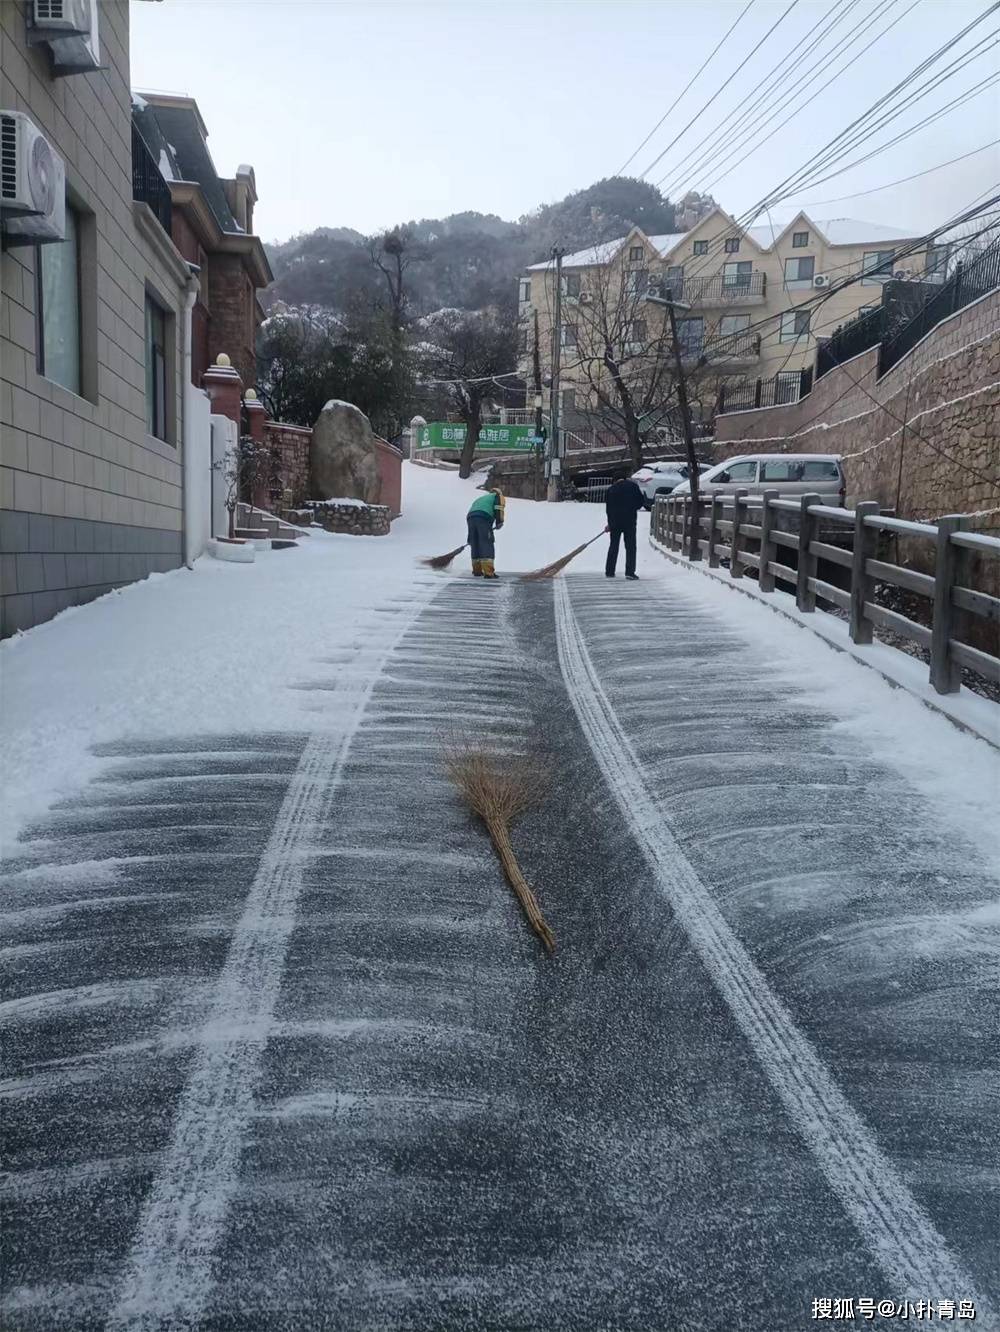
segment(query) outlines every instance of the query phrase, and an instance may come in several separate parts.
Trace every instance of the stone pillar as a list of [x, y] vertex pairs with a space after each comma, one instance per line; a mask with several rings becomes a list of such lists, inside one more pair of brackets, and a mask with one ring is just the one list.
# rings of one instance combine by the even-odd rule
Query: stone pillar
[[228, 355], [222, 353], [217, 358], [215, 363], [206, 370], [202, 377], [202, 386], [209, 395], [212, 414], [224, 416], [236, 423], [238, 432], [242, 433], [242, 408], [243, 382], [239, 374], [232, 366]]
[[[243, 395], [243, 411], [247, 432], [256, 445], [263, 447], [266, 445], [266, 433], [265, 429], [268, 418], [267, 411], [257, 398], [256, 391], [252, 388], [248, 388]], [[281, 493], [272, 495], [266, 478], [258, 483], [253, 495], [253, 506], [270, 511], [275, 511], [281, 508]]]
[[408, 457], [411, 462], [418, 456], [419, 433], [421, 428], [427, 424], [424, 418], [418, 415], [412, 418], [408, 430], [409, 442]]

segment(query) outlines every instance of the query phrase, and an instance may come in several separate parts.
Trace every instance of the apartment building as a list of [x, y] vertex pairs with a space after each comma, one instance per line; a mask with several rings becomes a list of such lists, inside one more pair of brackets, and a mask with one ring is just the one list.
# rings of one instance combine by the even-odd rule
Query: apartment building
[[[676, 311], [679, 343], [689, 372], [696, 415], [711, 415], [722, 381], [762, 381], [775, 386], [780, 400], [796, 399], [802, 371], [813, 364], [818, 341], [865, 308], [880, 303], [882, 286], [899, 268], [917, 278], [941, 267], [942, 253], [932, 250], [897, 258], [919, 239], [903, 230], [847, 219], [814, 219], [801, 212], [785, 225], [741, 227], [720, 208], [683, 234], [647, 236], [636, 228], [628, 235], [564, 257], [562, 263], [561, 384], [564, 424], [580, 423], [604, 395], [615, 398], [615, 375], [629, 388], [651, 424], [656, 422], [659, 394], [673, 396], [669, 372], [659, 384], [650, 382], [669, 351], [662, 308], [644, 299], [652, 282], [669, 286], [673, 299], [691, 308]], [[555, 303], [555, 262], [533, 264], [520, 279], [521, 372], [531, 384], [536, 323], [543, 377], [551, 373]], [[840, 287], [843, 278], [861, 276], [859, 281]]]
[[[179, 108], [136, 103], [151, 138], [159, 116], [175, 110], [176, 153], [162, 158], [169, 182], [135, 126], [129, 83], [129, 0], [79, 1], [59, 7], [5, 0], [0, 5], [0, 111], [2, 264], [0, 278], [0, 633], [10, 634], [149, 574], [174, 568], [199, 553], [210, 518], [202, 512], [211, 483], [210, 403], [200, 386], [202, 369], [223, 350], [252, 375], [257, 287], [270, 277], [259, 241], [249, 234], [255, 190], [251, 169], [243, 167], [234, 181], [220, 181], [204, 149], [204, 128], [189, 98]], [[200, 245], [188, 214], [198, 214], [205, 238]]]

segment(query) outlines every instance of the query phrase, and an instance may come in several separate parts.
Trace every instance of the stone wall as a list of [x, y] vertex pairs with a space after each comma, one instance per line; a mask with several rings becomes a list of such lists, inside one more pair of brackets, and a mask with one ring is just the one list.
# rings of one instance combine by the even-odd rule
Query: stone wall
[[278, 448], [281, 456], [280, 471], [283, 490], [291, 491], [291, 507], [298, 507], [305, 503], [309, 495], [309, 456], [312, 434], [311, 428], [290, 425], [269, 420], [264, 424], [264, 439], [269, 446]]
[[785, 406], [721, 415], [716, 420], [716, 454], [722, 458], [751, 451], [840, 453], [844, 458], [849, 504], [869, 498], [909, 519], [931, 521], [944, 513], [967, 513], [974, 530], [1000, 534], [1000, 291], [996, 291], [944, 321], [881, 379], [876, 379], [877, 347], [824, 375], [805, 399]]
[[378, 536], [389, 535], [392, 515], [388, 505], [355, 505], [315, 502], [309, 505], [314, 521], [330, 532], [363, 536]]

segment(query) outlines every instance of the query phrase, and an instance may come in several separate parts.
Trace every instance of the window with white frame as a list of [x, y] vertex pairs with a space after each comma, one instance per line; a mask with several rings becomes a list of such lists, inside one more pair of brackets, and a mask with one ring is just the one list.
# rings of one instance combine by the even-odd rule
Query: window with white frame
[[564, 348], [575, 348], [577, 345], [577, 327], [575, 323], [565, 323], [561, 325], [561, 346]]
[[530, 303], [531, 299], [531, 279], [522, 279], [520, 285], [520, 299], [521, 303]]
[[811, 314], [810, 310], [792, 310], [782, 314], [781, 319], [779, 341], [784, 342], [793, 341], [809, 335]]
[[629, 247], [629, 262], [636, 262], [641, 261], [644, 257], [645, 252], [643, 245], [634, 245]]
[[792, 234], [792, 248], [806, 248], [809, 244], [809, 231], [799, 231]]
[[563, 296], [569, 299], [578, 299], [581, 291], [581, 278], [579, 274], [573, 273], [568, 273], [563, 275], [562, 280]]
[[747, 312], [743, 314], [732, 314], [724, 316], [720, 319], [719, 330], [720, 336], [726, 337], [748, 330], [750, 323], [750, 316]]
[[40, 375], [59, 384], [74, 394], [82, 395], [81, 334], [80, 214], [67, 202], [65, 209], [65, 238], [62, 242], [37, 245], [35, 253], [37, 341], [37, 368]]
[[693, 242], [693, 251], [694, 255], [707, 255], [709, 251], [709, 242], [706, 240], [700, 240]]
[[669, 265], [666, 270], [664, 282], [664, 286], [672, 291], [676, 297], [683, 290], [684, 270], [683, 265]]
[[644, 269], [637, 269], [626, 274], [625, 291], [627, 295], [640, 296], [644, 294], [648, 287], [649, 272]]
[[725, 239], [725, 253], [738, 253], [740, 250], [740, 237], [730, 237]]
[[784, 276], [786, 286], [793, 287], [797, 285], [808, 286], [812, 284], [815, 270], [815, 260], [813, 256], [789, 258], [784, 261]]
[[862, 285], [883, 284], [891, 278], [895, 251], [890, 249], [865, 252], [862, 260]]
[[722, 284], [724, 288], [744, 288], [750, 286], [752, 275], [752, 261], [738, 261], [724, 264]]
[[677, 329], [678, 344], [683, 355], [690, 357], [697, 357], [702, 354], [704, 345], [704, 319], [700, 317], [694, 317], [678, 320], [676, 325]]

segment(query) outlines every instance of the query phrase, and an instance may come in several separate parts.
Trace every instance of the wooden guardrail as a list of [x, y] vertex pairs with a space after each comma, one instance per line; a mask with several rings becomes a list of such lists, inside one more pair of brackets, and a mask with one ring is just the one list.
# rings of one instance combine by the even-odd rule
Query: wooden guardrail
[[[930, 652], [930, 683], [941, 694], [958, 692], [963, 666], [1000, 683], [1000, 658], [957, 639], [959, 611], [1000, 626], [1000, 598], [972, 588], [969, 565], [973, 554], [1000, 559], [1000, 539], [965, 530], [965, 515], [943, 516], [934, 526], [883, 515], [877, 502], [861, 502], [853, 511], [824, 504], [819, 494], [806, 494], [797, 499], [781, 499], [774, 489], [755, 496], [739, 489], [733, 495], [700, 497], [696, 521], [690, 495], [660, 497], [655, 503], [652, 524], [653, 538], [670, 550], [690, 552], [695, 521], [698, 547], [712, 569], [727, 558], [731, 578], [742, 578], [746, 569], [757, 569], [760, 591], [773, 594], [780, 584], [794, 592], [798, 610], [815, 612], [818, 597], [848, 612], [850, 639], [859, 644], [871, 643], [875, 625], [892, 630]], [[878, 558], [878, 537], [884, 531], [927, 543], [935, 548], [935, 574], [925, 574]], [[930, 628], [875, 602], [876, 584], [887, 584], [928, 599], [932, 609]], [[820, 560], [850, 570], [850, 590], [818, 577]], [[849, 549], [823, 540], [823, 529], [838, 526], [854, 539]], [[796, 551], [794, 567], [781, 559], [784, 550]]]

